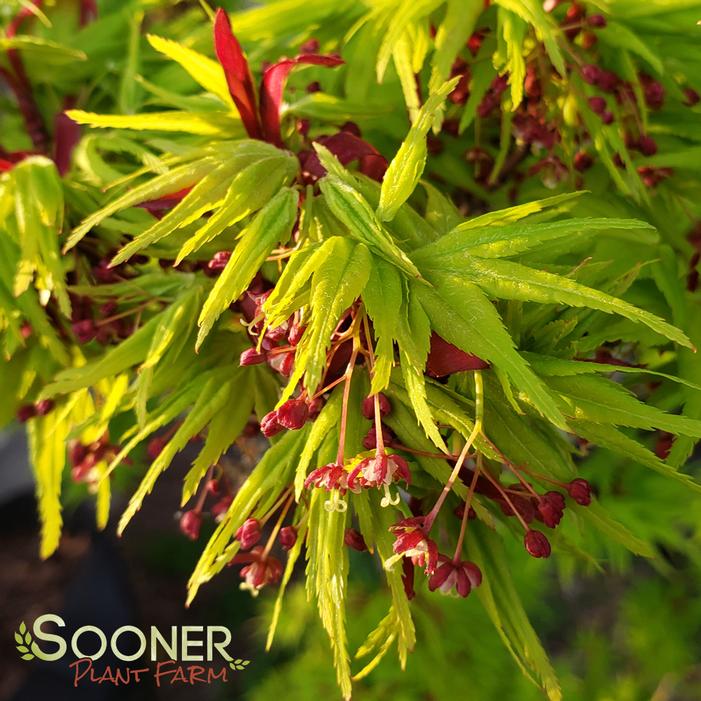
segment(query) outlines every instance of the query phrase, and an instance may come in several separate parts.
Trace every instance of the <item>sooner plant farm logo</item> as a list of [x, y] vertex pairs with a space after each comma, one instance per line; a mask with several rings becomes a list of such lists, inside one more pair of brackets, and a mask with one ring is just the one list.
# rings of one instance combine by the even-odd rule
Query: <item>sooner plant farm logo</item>
[[[57, 614], [44, 614], [35, 620], [30, 631], [23, 620], [14, 635], [16, 647], [23, 660], [39, 659], [45, 662], [67, 663], [73, 674], [74, 686], [88, 683], [123, 685], [141, 682], [150, 677], [158, 686], [180, 684], [209, 684], [217, 681], [226, 683], [234, 672], [245, 670], [251, 661], [232, 657], [226, 650], [232, 639], [230, 629], [220, 625], [203, 626], [171, 626], [167, 633], [152, 625], [146, 632], [137, 626], [125, 625], [108, 634], [95, 625], [82, 626], [68, 635], [62, 635], [59, 629], [66, 628], [66, 622]], [[106, 655], [127, 664], [114, 665], [99, 662]], [[141, 663], [146, 660], [151, 663], [147, 666]]]

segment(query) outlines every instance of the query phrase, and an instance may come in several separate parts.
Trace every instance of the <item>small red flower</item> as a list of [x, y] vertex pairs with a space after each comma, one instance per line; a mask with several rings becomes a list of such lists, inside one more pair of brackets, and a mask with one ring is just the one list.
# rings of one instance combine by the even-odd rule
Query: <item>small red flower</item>
[[[372, 426], [364, 438], [362, 443], [364, 448], [367, 450], [371, 450], [377, 447], [377, 435], [375, 427]], [[391, 430], [383, 425], [381, 428], [383, 443], [386, 446], [390, 446], [394, 440], [394, 435]]]
[[68, 449], [68, 456], [70, 464], [74, 467], [81, 463], [88, 453], [87, 452], [87, 448], [79, 440], [73, 440], [69, 442]]
[[348, 487], [348, 474], [344, 468], [338, 463], [330, 463], [312, 471], [307, 477], [304, 484], [305, 488], [309, 488], [313, 486], [319, 488], [323, 488], [328, 491], [335, 490], [339, 490], [344, 494]]
[[550, 491], [540, 498], [537, 505], [538, 518], [547, 526], [554, 529], [559, 523], [563, 515], [565, 507], [565, 501], [563, 495], [555, 491]]
[[600, 115], [604, 113], [607, 107], [607, 104], [605, 98], [601, 96], [593, 96], [588, 99], [589, 106], [596, 114]]
[[26, 404], [19, 407], [16, 414], [17, 419], [20, 423], [24, 423], [35, 416], [37, 412], [35, 406], [32, 404]]
[[277, 416], [277, 412], [273, 410], [267, 414], [261, 419], [260, 426], [262, 434], [269, 438], [279, 433], [285, 429], [278, 421]]
[[362, 488], [373, 487], [378, 487], [402, 480], [409, 484], [411, 480], [407, 462], [400, 455], [384, 453], [365, 458], [352, 470], [347, 479], [348, 487], [353, 491], [358, 491]]
[[249, 348], [241, 353], [239, 363], [242, 367], [260, 364], [265, 362], [267, 358], [267, 353], [263, 352], [259, 352], [254, 348]]
[[295, 346], [301, 341], [303, 335], [306, 328], [303, 326], [295, 322], [293, 322], [289, 327], [287, 338], [290, 345]]
[[390, 566], [401, 557], [409, 557], [415, 565], [423, 568], [428, 575], [434, 574], [438, 560], [438, 551], [436, 543], [430, 538], [424, 529], [424, 516], [405, 518], [389, 528], [396, 537], [393, 547], [395, 555], [385, 563], [385, 567]]
[[231, 564], [248, 563], [240, 570], [240, 576], [244, 580], [241, 585], [241, 589], [249, 589], [254, 596], [266, 585], [276, 583], [280, 580], [283, 570], [281, 562], [276, 558], [266, 553], [261, 546], [257, 546], [248, 553], [237, 554], [233, 559]]
[[225, 268], [229, 261], [231, 257], [231, 252], [227, 250], [217, 252], [207, 264], [207, 268], [211, 271], [216, 272], [221, 272]]
[[83, 319], [85, 320], [78, 321], [72, 324], [72, 329], [79, 343], [84, 344], [94, 339], [97, 329], [94, 323], [91, 319]]
[[428, 580], [429, 591], [439, 590], [442, 594], [448, 594], [454, 589], [463, 598], [467, 597], [472, 589], [478, 587], [482, 581], [482, 573], [477, 565], [469, 561], [462, 561], [456, 562], [443, 555], [439, 555], [438, 564], [435, 571]]

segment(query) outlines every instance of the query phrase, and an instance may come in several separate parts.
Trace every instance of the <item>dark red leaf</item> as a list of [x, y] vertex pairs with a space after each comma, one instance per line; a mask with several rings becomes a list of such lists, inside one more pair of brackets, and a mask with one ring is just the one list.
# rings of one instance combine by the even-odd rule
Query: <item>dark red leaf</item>
[[[17, 13], [7, 26], [5, 33], [8, 38], [14, 37], [20, 29], [25, 20], [35, 17], [35, 13], [28, 7], [22, 7]], [[41, 7], [42, 3], [42, 0], [38, 0], [33, 4], [37, 7]]]
[[214, 26], [214, 39], [216, 55], [223, 68], [231, 96], [238, 110], [245, 128], [251, 138], [261, 138], [261, 133], [256, 108], [255, 90], [248, 62], [238, 41], [233, 33], [227, 13], [220, 8], [216, 14]]
[[458, 372], [470, 370], [476, 370], [488, 368], [489, 364], [476, 356], [466, 353], [455, 346], [451, 344], [434, 332], [431, 337], [431, 343], [426, 370], [429, 376], [437, 378], [442, 377]]
[[360, 160], [359, 169], [363, 174], [379, 182], [381, 182], [388, 167], [388, 162], [382, 155], [378, 154], [363, 156]]
[[80, 25], [83, 26], [96, 19], [98, 15], [98, 10], [96, 0], [81, 0], [80, 11]]
[[340, 65], [343, 61], [340, 57], [329, 55], [303, 54], [294, 59], [284, 59], [266, 68], [263, 74], [260, 93], [260, 112], [264, 139], [281, 147], [282, 143], [280, 132], [280, 107], [288, 75], [295, 66], [302, 64], [309, 64], [333, 67]]
[[193, 187], [188, 187], [183, 189], [156, 199], [145, 201], [137, 206], [147, 210], [151, 215], [161, 218], [164, 212], [178, 204], [190, 191]]
[[65, 175], [70, 168], [71, 158], [74, 149], [80, 139], [81, 133], [81, 127], [67, 116], [64, 112], [60, 112], [55, 116], [54, 131], [54, 150], [53, 159], [61, 176]]
[[[387, 163], [383, 156], [369, 143], [348, 131], [342, 131], [335, 134], [321, 137], [315, 140], [330, 150], [344, 166], [355, 160], [359, 160], [361, 172], [372, 177], [375, 171], [380, 172], [380, 178], [374, 178], [380, 180], [387, 167]], [[320, 162], [316, 152], [309, 151], [299, 155], [304, 175], [313, 181], [324, 176], [326, 172]], [[366, 169], [369, 164], [372, 168]]]

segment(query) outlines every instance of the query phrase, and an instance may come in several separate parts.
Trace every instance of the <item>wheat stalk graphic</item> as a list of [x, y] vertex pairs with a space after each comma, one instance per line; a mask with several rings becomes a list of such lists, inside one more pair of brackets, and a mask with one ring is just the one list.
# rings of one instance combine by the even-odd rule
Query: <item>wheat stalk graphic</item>
[[35, 656], [30, 650], [33, 639], [24, 622], [22, 621], [19, 627], [19, 630], [14, 633], [17, 650], [21, 653], [21, 659], [26, 660], [32, 660]]

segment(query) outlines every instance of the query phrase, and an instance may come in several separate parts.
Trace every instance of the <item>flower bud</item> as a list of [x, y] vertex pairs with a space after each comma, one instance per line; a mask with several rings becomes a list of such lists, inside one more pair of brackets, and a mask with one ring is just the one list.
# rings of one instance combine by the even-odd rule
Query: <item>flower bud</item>
[[309, 409], [305, 401], [297, 399], [290, 399], [280, 406], [276, 413], [277, 422], [283, 427], [290, 430], [297, 430], [303, 427], [309, 416]]
[[295, 346], [300, 342], [306, 328], [294, 322], [289, 328], [287, 338], [290, 345]]
[[206, 486], [207, 493], [213, 496], [217, 496], [221, 493], [222, 489], [221, 488], [221, 484], [219, 480], [212, 478], [207, 481]]
[[36, 403], [35, 406], [36, 414], [39, 416], [44, 416], [51, 412], [55, 406], [55, 402], [51, 399], [43, 399]]
[[573, 166], [577, 171], [582, 172], [586, 170], [592, 166], [593, 162], [591, 155], [584, 151], [580, 151], [575, 154], [573, 161]]
[[277, 411], [273, 410], [263, 417], [260, 423], [260, 427], [261, 431], [265, 437], [269, 438], [279, 433], [284, 430], [284, 427], [278, 422]]
[[546, 558], [550, 556], [551, 552], [551, 547], [547, 538], [542, 532], [534, 530], [528, 530], [525, 535], [524, 540], [524, 544], [527, 551], [530, 555], [536, 558]]
[[109, 300], [103, 304], [99, 308], [99, 312], [101, 317], [109, 317], [115, 313], [118, 307], [116, 300]]
[[231, 251], [218, 251], [207, 264], [208, 269], [213, 272], [221, 272], [226, 266], [230, 259], [231, 255]]
[[226, 495], [219, 500], [211, 507], [210, 512], [212, 516], [217, 522], [221, 520], [224, 515], [228, 510], [233, 500], [233, 499], [230, 495]]
[[[367, 450], [374, 449], [377, 445], [377, 435], [375, 427], [373, 425], [363, 439], [363, 447]], [[382, 436], [384, 445], [389, 447], [394, 439], [394, 435], [391, 430], [384, 426], [382, 426]]]
[[[375, 405], [374, 396], [369, 396], [364, 399], [362, 405], [362, 413], [365, 418], [373, 420], [375, 416]], [[379, 393], [378, 398], [381, 418], [387, 415], [391, 412], [391, 405], [387, 397], [383, 393]]]
[[591, 64], [587, 64], [582, 67], [581, 72], [582, 77], [584, 81], [591, 85], [596, 85], [598, 82], [601, 74], [601, 70], [598, 66]]
[[293, 526], [286, 526], [281, 529], [279, 533], [278, 540], [281, 546], [285, 550], [290, 550], [295, 544], [297, 540], [297, 529]]
[[641, 153], [645, 156], [654, 156], [657, 152], [657, 145], [654, 139], [647, 135], [641, 135], [638, 141], [638, 148]]
[[249, 366], [264, 363], [268, 355], [264, 352], [259, 352], [254, 348], [250, 348], [245, 350], [241, 353], [239, 362], [240, 366]]
[[167, 437], [162, 436], [158, 436], [153, 438], [148, 442], [146, 450], [148, 456], [151, 461], [155, 460], [160, 454], [169, 440]]
[[611, 71], [604, 70], [600, 70], [596, 83], [600, 89], [606, 92], [613, 92], [620, 83], [619, 77]]
[[202, 520], [201, 512], [194, 510], [184, 511], [180, 518], [179, 526], [182, 533], [191, 540], [196, 540], [199, 536]]
[[601, 96], [593, 96], [588, 99], [588, 104], [592, 111], [600, 115], [606, 110], [607, 104], [605, 98]]
[[607, 26], [607, 20], [603, 15], [599, 14], [595, 14], [587, 17], [587, 23], [592, 27], [599, 28], [603, 28]]
[[36, 416], [36, 409], [34, 405], [30, 404], [26, 404], [19, 407], [16, 414], [17, 420], [22, 423], [24, 423], [35, 416]]
[[367, 546], [362, 535], [356, 530], [352, 528], [348, 528], [345, 532], [344, 537], [344, 541], [345, 545], [359, 552], [367, 551]]
[[72, 323], [72, 329], [79, 343], [82, 344], [87, 343], [95, 337], [97, 329], [92, 319], [86, 319]]
[[578, 504], [584, 506], [588, 506], [591, 502], [591, 486], [587, 480], [580, 478], [576, 478], [567, 485], [567, 490], [570, 497]]
[[235, 537], [240, 543], [242, 549], [247, 550], [249, 549], [258, 543], [261, 537], [260, 522], [254, 518], [248, 518], [236, 532]]
[[87, 448], [79, 440], [73, 440], [69, 442], [68, 449], [68, 456], [70, 464], [74, 467], [81, 463], [88, 453]]
[[684, 87], [683, 91], [685, 98], [684, 104], [687, 106], [693, 106], [697, 104], [701, 101], [701, 97], [697, 91], [690, 87]]

